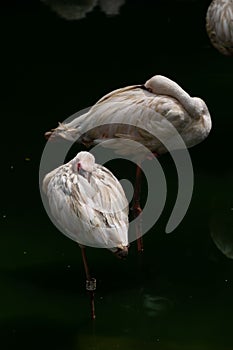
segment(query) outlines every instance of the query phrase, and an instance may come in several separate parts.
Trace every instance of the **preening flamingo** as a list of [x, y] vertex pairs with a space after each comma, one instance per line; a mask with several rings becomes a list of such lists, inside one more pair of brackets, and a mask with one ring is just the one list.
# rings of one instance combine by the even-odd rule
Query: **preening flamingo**
[[92, 318], [95, 318], [94, 303], [95, 280], [91, 278], [87, 262], [85, 251], [85, 246], [107, 248], [120, 258], [126, 257], [128, 252], [128, 203], [125, 194], [121, 185], [114, 175], [106, 168], [96, 163], [93, 154], [86, 152], [79, 152], [74, 159], [52, 171], [46, 175], [43, 181], [43, 190], [47, 197], [52, 215], [61, 228], [63, 233], [80, 245], [82, 252], [83, 261], [87, 280], [86, 288], [90, 292], [92, 309]]
[[[122, 149], [122, 143], [119, 142], [119, 138], [131, 139], [142, 144], [151, 150], [154, 154], [159, 155], [167, 153], [166, 140], [171, 140], [178, 133], [183, 139], [187, 147], [191, 147], [203, 141], [209, 134], [211, 127], [211, 118], [207, 107], [205, 103], [202, 99], [196, 97], [192, 97], [186, 92], [175, 82], [161, 75], [155, 75], [144, 84], [135, 85], [122, 88], [113, 91], [103, 97], [92, 106], [88, 112], [76, 118], [69, 123], [60, 123], [58, 127], [46, 133], [45, 136], [49, 138], [54, 138], [59, 136], [70, 141], [82, 143], [87, 146], [90, 146], [107, 139], [111, 139], [111, 147], [116, 148], [119, 153], [134, 153], [135, 149], [126, 148]], [[140, 213], [139, 199], [140, 191], [140, 183], [141, 169], [138, 164], [135, 189], [134, 204], [133, 208], [135, 213]], [[171, 129], [167, 127], [166, 119], [170, 123], [175, 127]], [[143, 249], [139, 241], [138, 250]], [[179, 145], [174, 144], [174, 148], [179, 148]], [[163, 144], [160, 139], [165, 141]]]
[[220, 52], [225, 55], [233, 55], [233, 0], [213, 0], [210, 5], [207, 12], [206, 19], [206, 27], [208, 35], [214, 47]]

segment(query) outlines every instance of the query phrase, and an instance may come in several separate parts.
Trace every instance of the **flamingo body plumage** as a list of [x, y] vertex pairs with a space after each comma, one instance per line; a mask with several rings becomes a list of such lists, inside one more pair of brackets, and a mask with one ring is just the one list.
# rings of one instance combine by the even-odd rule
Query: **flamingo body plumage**
[[47, 174], [43, 181], [43, 190], [48, 199], [50, 209], [53, 216], [61, 228], [64, 234], [81, 245], [86, 246], [106, 248], [117, 254], [127, 254], [128, 246], [128, 202], [122, 187], [120, 183], [112, 173], [105, 167], [95, 163], [95, 159], [93, 155], [87, 152], [79, 152], [75, 158]]
[[[50, 132], [45, 133], [47, 137], [54, 137], [59, 136], [68, 140], [80, 142], [88, 146], [107, 139], [111, 139], [109, 146], [117, 149], [119, 138], [134, 140], [147, 147], [152, 151], [160, 155], [168, 151], [165, 146], [160, 140], [171, 140], [178, 133], [183, 139], [187, 147], [191, 147], [203, 141], [209, 134], [211, 127], [211, 118], [207, 107], [205, 103], [202, 99], [195, 97], [191, 97], [175, 82], [161, 75], [157, 75], [148, 80], [144, 85], [135, 85], [122, 88], [113, 91], [101, 98], [97, 103], [92, 106], [88, 112], [76, 118], [69, 123], [60, 123], [58, 127]], [[124, 150], [120, 149], [118, 153], [132, 153], [132, 149], [127, 149], [127, 145]], [[170, 122], [174, 128], [172, 130], [167, 127], [166, 121]], [[98, 120], [98, 126], [95, 125]]]
[[207, 32], [211, 42], [216, 49], [223, 54], [229, 56], [233, 56], [233, 0], [213, 0], [210, 5], [207, 11], [206, 20], [206, 26]]

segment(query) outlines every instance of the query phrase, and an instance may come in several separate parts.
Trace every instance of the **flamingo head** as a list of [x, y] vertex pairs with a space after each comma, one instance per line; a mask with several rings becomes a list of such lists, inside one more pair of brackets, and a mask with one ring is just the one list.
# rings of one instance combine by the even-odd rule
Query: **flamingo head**
[[192, 115], [194, 119], [198, 119], [202, 118], [203, 120], [210, 119], [210, 116], [209, 111], [205, 103], [201, 98], [197, 97], [193, 97], [192, 99], [193, 105], [193, 111]]
[[116, 257], [122, 260], [124, 260], [128, 255], [128, 246], [123, 246], [119, 247], [110, 249]]
[[78, 173], [80, 175], [84, 176], [85, 178], [89, 177], [92, 172], [94, 168], [95, 163], [95, 159], [93, 155], [91, 153], [84, 151], [83, 152], [79, 152], [76, 156], [71, 162], [72, 168], [74, 172], [74, 173]]

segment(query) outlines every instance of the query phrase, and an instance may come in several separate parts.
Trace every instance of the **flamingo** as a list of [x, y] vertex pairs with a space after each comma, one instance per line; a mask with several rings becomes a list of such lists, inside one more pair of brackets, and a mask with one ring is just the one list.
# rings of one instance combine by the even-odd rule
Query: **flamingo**
[[100, 8], [107, 16], [114, 16], [119, 14], [120, 7], [124, 4], [125, 0], [87, 0], [83, 1], [77, 0], [40, 0], [47, 5], [55, 12], [61, 17], [66, 20], [72, 21], [81, 19], [85, 18], [88, 13], [92, 12], [98, 4]]
[[58, 224], [64, 234], [78, 243], [81, 249], [83, 262], [86, 275], [86, 289], [90, 293], [91, 301], [91, 318], [95, 319], [94, 295], [94, 291], [96, 287], [96, 281], [90, 274], [85, 250], [85, 246], [99, 247], [108, 249], [118, 257], [122, 259], [126, 257], [128, 253], [128, 203], [125, 194], [121, 185], [114, 175], [105, 167], [95, 163], [95, 158], [91, 153], [82, 151], [78, 153], [72, 160], [50, 172], [44, 177], [42, 188], [47, 197], [52, 216]]
[[57, 14], [62, 18], [63, 18], [67, 20], [77, 20], [85, 18], [87, 14], [93, 10], [97, 4], [98, 0], [92, 0], [82, 1], [80, 4], [80, 1], [76, 0], [65, 1], [63, 0], [40, 0], [47, 5]]
[[[192, 97], [186, 92], [175, 82], [168, 78], [161, 75], [155, 75], [143, 84], [129, 86], [115, 90], [106, 95], [90, 108], [88, 112], [76, 118], [69, 123], [59, 123], [58, 127], [44, 134], [48, 138], [55, 138], [59, 136], [67, 140], [84, 144], [88, 147], [104, 140], [111, 140], [111, 147], [117, 149], [119, 153], [131, 153], [136, 151], [126, 147], [122, 150], [122, 145], [119, 141], [119, 138], [134, 140], [147, 147], [155, 156], [159, 156], [167, 152], [166, 141], [172, 139], [178, 132], [183, 139], [187, 147], [191, 147], [203, 141], [208, 135], [211, 129], [211, 118], [207, 107], [204, 101], [197, 97]], [[135, 216], [139, 215], [141, 211], [139, 202], [140, 198], [140, 193], [141, 171], [140, 162], [138, 162], [136, 175], [135, 190], [132, 208]], [[142, 240], [139, 233], [138, 246], [138, 251], [143, 251]], [[167, 128], [166, 120], [174, 126], [172, 130]], [[160, 139], [165, 140], [165, 144], [160, 141]]]
[[206, 26], [207, 32], [211, 42], [216, 49], [223, 54], [229, 56], [233, 55], [233, 24], [232, 26], [233, 20], [233, 0], [213, 0], [210, 5], [207, 11], [206, 20]]

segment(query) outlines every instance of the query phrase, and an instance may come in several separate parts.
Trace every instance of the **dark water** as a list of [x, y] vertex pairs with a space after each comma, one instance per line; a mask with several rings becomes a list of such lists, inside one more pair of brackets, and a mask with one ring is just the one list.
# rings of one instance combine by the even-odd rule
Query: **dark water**
[[[24, 0], [21, 4], [10, 2], [1, 10], [2, 54], [2, 84], [5, 90], [1, 96], [2, 126], [2, 198], [0, 247], [1, 295], [0, 309], [1, 343], [3, 349], [53, 349], [76, 350], [133, 349], [184, 350], [232, 349], [233, 299], [233, 260], [225, 255], [228, 246], [232, 247], [233, 228], [232, 223], [233, 207], [232, 192], [232, 97], [233, 59], [222, 56], [210, 46], [204, 27], [204, 20], [209, 1], [166, 1], [126, 2], [118, 16], [108, 18], [98, 7], [81, 20], [74, 22], [65, 21], [39, 2], [30, 3]], [[97, 318], [93, 324], [90, 320], [89, 299], [85, 292], [85, 280], [80, 251], [77, 245], [59, 233], [49, 220], [41, 202], [38, 186], [38, 168], [45, 141], [42, 134], [73, 113], [94, 103], [98, 98], [115, 88], [143, 82], [154, 74], [163, 74], [175, 80], [192, 95], [202, 97], [208, 105], [213, 121], [213, 130], [206, 141], [190, 150], [195, 176], [195, 185], [191, 205], [182, 223], [171, 235], [165, 235], [164, 230], [176, 197], [177, 181], [174, 165], [168, 155], [160, 159], [168, 184], [168, 197], [165, 209], [159, 221], [144, 237], [145, 252], [142, 258], [137, 256], [136, 245], [132, 243], [127, 261], [116, 260], [109, 251], [87, 248], [87, 254], [93, 275], [97, 278], [96, 309]], [[211, 237], [228, 235], [221, 252]], [[120, 177], [123, 171], [116, 162], [112, 167]], [[134, 168], [129, 168], [129, 174], [133, 174]]]

